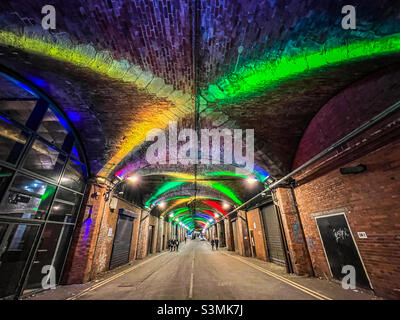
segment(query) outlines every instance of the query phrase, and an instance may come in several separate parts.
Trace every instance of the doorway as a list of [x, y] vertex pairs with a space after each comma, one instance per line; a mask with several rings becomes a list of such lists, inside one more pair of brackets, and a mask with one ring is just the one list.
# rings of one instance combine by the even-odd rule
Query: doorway
[[282, 233], [278, 218], [277, 213], [273, 204], [265, 205], [261, 209], [264, 227], [268, 250], [268, 254], [270, 261], [274, 263], [282, 266], [286, 266], [286, 259], [285, 252], [282, 240]]
[[20, 283], [21, 276], [23, 274], [34, 243], [39, 230], [39, 225], [31, 224], [5, 223], [0, 223], [0, 297], [5, 298], [14, 296]]
[[133, 222], [134, 218], [123, 214], [118, 214], [118, 218], [114, 240], [113, 246], [110, 263], [110, 269], [113, 269], [117, 267], [128, 263], [129, 259], [131, 243], [133, 227]]
[[147, 250], [147, 254], [149, 254], [153, 253], [153, 247], [152, 249], [153, 240], [154, 226], [152, 225], [150, 225], [149, 230], [148, 243]]
[[345, 213], [339, 213], [333, 215], [316, 217], [316, 221], [328, 263], [330, 267], [333, 278], [340, 280], [346, 275], [342, 272], [342, 268], [347, 265], [350, 265], [354, 267], [356, 275], [356, 285], [363, 288], [372, 289], [360, 256], [346, 218]]

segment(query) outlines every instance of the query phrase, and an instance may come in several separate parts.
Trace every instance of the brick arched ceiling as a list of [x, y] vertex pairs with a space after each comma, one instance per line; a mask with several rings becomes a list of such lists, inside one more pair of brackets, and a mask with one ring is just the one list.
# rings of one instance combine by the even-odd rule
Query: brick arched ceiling
[[[20, 75], [33, 83], [51, 97], [66, 114], [79, 134], [89, 159], [91, 174], [111, 178], [118, 174], [128, 175], [145, 167], [145, 136], [153, 128], [165, 129], [170, 120], [177, 120], [180, 127], [201, 127], [254, 129], [256, 169], [250, 174], [278, 177], [290, 171], [301, 138], [311, 120], [328, 101], [349, 86], [372, 73], [400, 62], [400, 30], [398, 1], [385, 0], [372, 2], [357, 0], [351, 3], [357, 9], [357, 30], [345, 30], [341, 28], [341, 9], [348, 1], [242, 0], [183, 0], [135, 1], [119, 0], [19, 1], [3, 0], [0, 4], [0, 64], [4, 70]], [[41, 26], [42, 7], [48, 4], [55, 5], [57, 16], [56, 30], [45, 31]], [[222, 192], [204, 185], [187, 183], [179, 192], [209, 194], [215, 195]], [[241, 202], [247, 199], [257, 190], [246, 190], [233, 178], [222, 185], [238, 193]], [[188, 166], [178, 168], [179, 173], [203, 176], [215, 169]], [[148, 182], [146, 203], [161, 186], [160, 182]], [[165, 177], [165, 171], [177, 172], [177, 168], [167, 168], [154, 165], [150, 168]], [[234, 168], [227, 166], [220, 171], [233, 172]]]

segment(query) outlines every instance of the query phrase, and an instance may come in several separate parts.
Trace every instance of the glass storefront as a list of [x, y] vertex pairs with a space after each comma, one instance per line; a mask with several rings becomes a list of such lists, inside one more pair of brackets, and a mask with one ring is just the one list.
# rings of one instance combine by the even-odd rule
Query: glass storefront
[[82, 200], [87, 178], [87, 171], [79, 143], [67, 122], [56, 108], [43, 97], [19, 82], [0, 72], [0, 242], [0, 298], [13, 298], [21, 294], [42, 289], [43, 283], [47, 281], [49, 266], [55, 271], [56, 284], [61, 280], [63, 268]]

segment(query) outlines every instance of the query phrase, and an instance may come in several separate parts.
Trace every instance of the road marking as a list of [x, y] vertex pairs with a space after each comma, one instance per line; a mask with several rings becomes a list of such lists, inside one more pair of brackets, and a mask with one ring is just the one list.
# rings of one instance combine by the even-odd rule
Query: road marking
[[219, 252], [230, 257], [238, 260], [264, 273], [293, 287], [314, 297], [320, 300], [332, 300], [332, 299], [317, 292], [292, 281], [272, 272], [264, 269], [258, 266], [243, 259], [224, 252]]
[[189, 299], [192, 299], [193, 295], [193, 287], [194, 271], [195, 254], [195, 251], [193, 251], [192, 266], [191, 278], [190, 283], [189, 295]]
[[67, 300], [75, 300], [87, 293], [96, 289], [130, 272], [139, 267], [144, 265], [153, 260], [167, 253], [168, 252], [164, 252], [143, 262], [121, 272], [116, 274], [115, 275], [100, 282], [88, 288], [73, 296], [66, 299]]
[[193, 295], [193, 281], [194, 275], [192, 271], [191, 275], [190, 286], [189, 295], [189, 299], [192, 299]]

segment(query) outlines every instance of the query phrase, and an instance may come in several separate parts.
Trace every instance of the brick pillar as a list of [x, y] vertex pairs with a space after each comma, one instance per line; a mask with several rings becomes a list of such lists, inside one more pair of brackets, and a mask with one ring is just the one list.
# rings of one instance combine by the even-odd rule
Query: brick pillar
[[147, 252], [148, 239], [150, 220], [150, 214], [148, 211], [142, 210], [140, 225], [139, 234], [138, 246], [137, 253], [137, 259], [142, 259], [146, 256]]
[[225, 228], [225, 232], [226, 246], [228, 251], [233, 251], [234, 246], [233, 241], [233, 233], [232, 226], [230, 222], [230, 218], [229, 217], [225, 219], [224, 218]]
[[156, 252], [158, 252], [162, 251], [162, 241], [163, 227], [163, 223], [162, 219], [158, 218], [157, 217], [158, 223], [158, 232], [157, 241]]
[[284, 230], [288, 247], [294, 272], [299, 275], [313, 275], [313, 271], [310, 258], [308, 251], [307, 244], [305, 240], [301, 224], [291, 189], [289, 188], [276, 188], [276, 198], [281, 215]]
[[165, 221], [163, 223], [164, 227], [163, 228], [164, 242], [163, 249], [164, 251], [167, 247], [168, 241], [168, 223], [169, 222]]
[[225, 227], [224, 220], [217, 223], [219, 224], [218, 228], [219, 240], [219, 245], [220, 247], [224, 247], [226, 246], [225, 235]]
[[238, 217], [236, 221], [237, 225], [238, 244], [239, 248], [239, 254], [243, 256], [249, 257], [251, 256], [251, 252], [249, 238], [248, 234], [249, 232], [246, 219], [246, 212], [242, 211], [237, 212], [237, 217]]
[[84, 283], [90, 280], [90, 276], [94, 255], [96, 245], [105, 206], [109, 203], [105, 201], [104, 195], [108, 187], [97, 184], [96, 180], [92, 179], [88, 181], [88, 183], [79, 216], [78, 216], [76, 228], [74, 232], [64, 269], [62, 281], [63, 284], [67, 284]]
[[[154, 226], [153, 231], [153, 235], [151, 252], [154, 253], [155, 253], [157, 249], [158, 239], [159, 234], [158, 231], [158, 227], [159, 219], [153, 216], [150, 217], [151, 221], [150, 221], [153, 226]], [[148, 230], [148, 234], [150, 231], [150, 229], [149, 229]], [[150, 225], [149, 227], [150, 228]]]

